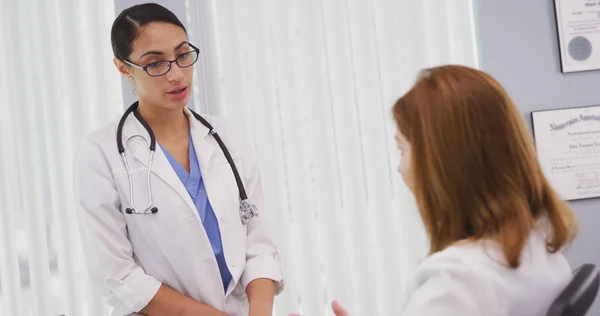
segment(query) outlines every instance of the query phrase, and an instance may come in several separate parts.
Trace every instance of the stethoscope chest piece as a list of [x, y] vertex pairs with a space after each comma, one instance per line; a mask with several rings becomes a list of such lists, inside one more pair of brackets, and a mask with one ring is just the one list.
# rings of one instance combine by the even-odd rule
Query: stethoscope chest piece
[[241, 217], [242, 224], [246, 225], [249, 221], [251, 218], [259, 216], [257, 207], [253, 204], [247, 199], [243, 199], [240, 203], [240, 219]]

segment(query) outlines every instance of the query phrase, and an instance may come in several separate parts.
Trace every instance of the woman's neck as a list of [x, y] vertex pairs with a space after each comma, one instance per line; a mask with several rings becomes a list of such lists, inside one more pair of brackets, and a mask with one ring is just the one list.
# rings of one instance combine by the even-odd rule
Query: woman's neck
[[146, 103], [139, 102], [138, 111], [141, 116], [149, 125], [158, 141], [162, 140], [165, 141], [177, 140], [187, 136], [189, 129], [188, 121], [186, 116], [182, 109], [178, 109], [174, 110], [166, 109]]

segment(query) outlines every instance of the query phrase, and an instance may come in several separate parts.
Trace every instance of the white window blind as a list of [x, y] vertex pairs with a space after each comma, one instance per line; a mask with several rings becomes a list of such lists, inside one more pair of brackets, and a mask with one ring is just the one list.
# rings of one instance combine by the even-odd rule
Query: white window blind
[[472, 2], [467, 0], [390, 1], [386, 0], [300, 1], [260, 0], [187, 0], [188, 23], [191, 39], [200, 46], [202, 58], [197, 66], [195, 103], [204, 111], [233, 118], [240, 124], [258, 154], [266, 195], [266, 206], [282, 252], [287, 285], [286, 291], [275, 301], [278, 316], [300, 311], [303, 315], [329, 315], [329, 301], [337, 298], [356, 315], [396, 315], [403, 286], [427, 250], [428, 244], [414, 201], [396, 172], [398, 157], [393, 138], [395, 128], [390, 112], [392, 104], [415, 81], [419, 68], [450, 63], [476, 67], [478, 63], [474, 31]]
[[[196, 68], [195, 104], [206, 112], [228, 116], [238, 121], [258, 154], [265, 187], [267, 207], [284, 261], [287, 289], [275, 302], [278, 316], [298, 311], [305, 315], [329, 315], [329, 301], [337, 298], [356, 315], [395, 315], [403, 286], [426, 251], [427, 243], [415, 204], [395, 171], [398, 158], [393, 139], [394, 127], [390, 112], [391, 105], [412, 84], [419, 68], [452, 62], [477, 67], [477, 61], [471, 0], [392, 1], [388, 0], [305, 1], [279, 0], [189, 0], [187, 6], [189, 31], [193, 42], [201, 48], [201, 59]], [[108, 33], [115, 15], [113, 1], [52, 0], [0, 1], [0, 53], [5, 65], [0, 77], [0, 315], [107, 315], [109, 310], [90, 289], [81, 258], [76, 217], [73, 202], [72, 173], [73, 155], [83, 136], [118, 116], [123, 108], [119, 76], [113, 67]]]
[[115, 15], [113, 1], [55, 0], [28, 0], [24, 1], [0, 0], [0, 54], [3, 65], [0, 77], [0, 315], [107, 315], [108, 310], [90, 289], [80, 255], [77, 221], [74, 206], [72, 178], [74, 155], [79, 143], [85, 135], [116, 117], [122, 110], [121, 91], [119, 77], [113, 66], [110, 44], [110, 28]]

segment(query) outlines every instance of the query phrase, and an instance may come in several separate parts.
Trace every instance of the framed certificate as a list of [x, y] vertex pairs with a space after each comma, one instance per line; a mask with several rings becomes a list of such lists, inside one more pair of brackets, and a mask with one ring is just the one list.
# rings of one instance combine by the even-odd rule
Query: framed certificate
[[559, 195], [565, 200], [573, 200], [600, 197], [600, 105], [552, 110], [536, 111], [531, 114], [536, 150], [543, 172]]
[[593, 70], [600, 69], [600, 0], [554, 0], [554, 3], [558, 36], [561, 70], [564, 73]]

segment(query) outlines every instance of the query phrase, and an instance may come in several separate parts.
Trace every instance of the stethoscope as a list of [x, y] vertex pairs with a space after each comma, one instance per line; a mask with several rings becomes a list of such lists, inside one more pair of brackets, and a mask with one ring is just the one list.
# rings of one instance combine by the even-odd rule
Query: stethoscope
[[[129, 201], [131, 207], [124, 210], [128, 214], [134, 214], [143, 215], [154, 214], [158, 212], [158, 208], [153, 205], [151, 185], [151, 172], [154, 154], [156, 147], [156, 142], [154, 134], [152, 130], [145, 120], [140, 116], [137, 110], [139, 101], [135, 101], [124, 113], [119, 122], [117, 129], [117, 145], [119, 153], [121, 156], [127, 172], [128, 176], [130, 196]], [[145, 209], [141, 211], [135, 208], [132, 176], [127, 159], [124, 152], [125, 150], [122, 139], [122, 131], [126, 118], [132, 113], [146, 130], [150, 137], [150, 150], [147, 174], [147, 186], [149, 201]], [[251, 218], [258, 216], [258, 211], [255, 205], [250, 202], [248, 198], [242, 181], [235, 164], [227, 148], [220, 137], [214, 129], [211, 124], [198, 114], [190, 109], [190, 111], [196, 119], [209, 129], [209, 133], [214, 137], [227, 160], [233, 172], [239, 192], [240, 202], [240, 219], [245, 226]], [[126, 143], [132, 138], [140, 135], [136, 135], [127, 139]]]

